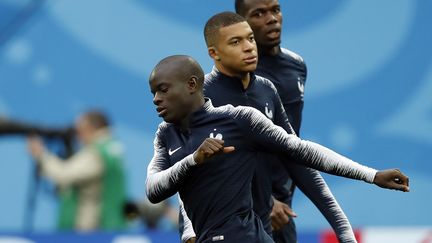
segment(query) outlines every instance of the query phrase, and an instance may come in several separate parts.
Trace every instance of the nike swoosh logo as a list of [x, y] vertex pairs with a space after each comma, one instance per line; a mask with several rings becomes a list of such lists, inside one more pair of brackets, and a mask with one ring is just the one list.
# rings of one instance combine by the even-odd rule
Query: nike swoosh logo
[[176, 148], [178, 149], [172, 150], [171, 151], [171, 147], [168, 151], [168, 153], [170, 156], [180, 149], [181, 147]]

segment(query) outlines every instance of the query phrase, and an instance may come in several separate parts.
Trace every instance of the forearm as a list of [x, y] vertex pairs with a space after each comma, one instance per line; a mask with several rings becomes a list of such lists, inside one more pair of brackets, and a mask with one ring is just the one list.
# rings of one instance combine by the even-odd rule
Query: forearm
[[58, 184], [68, 184], [66, 180], [65, 182], [65, 177], [62, 176], [62, 171], [66, 171], [64, 169], [65, 161], [62, 160], [56, 156], [48, 152], [45, 152], [44, 154], [40, 156], [37, 160], [40, 166], [42, 174], [44, 175]]
[[56, 156], [48, 152], [46, 152], [38, 158], [41, 168], [43, 174], [52, 180], [56, 183], [63, 186], [67, 186], [73, 184], [77, 184], [81, 182], [101, 176], [103, 172], [103, 167], [99, 157], [94, 151], [90, 150], [82, 150], [69, 159], [67, 160], [63, 160]]
[[290, 175], [294, 182], [298, 187], [314, 204], [320, 211], [332, 227], [336, 234], [339, 242], [346, 243], [357, 243], [353, 231], [349, 221], [328, 187], [325, 181], [318, 171], [316, 170], [292, 163], [290, 167]]
[[149, 164], [146, 183], [146, 190], [148, 198], [152, 203], [157, 203], [175, 194], [178, 190], [178, 186], [184, 179], [188, 173], [191, 168], [196, 165], [196, 164], [193, 158], [193, 154], [192, 154], [179, 161], [172, 166], [165, 170], [161, 170], [159, 165], [153, 161]]
[[359, 164], [325, 147], [313, 142], [302, 140], [296, 136], [288, 133], [280, 127], [273, 124], [261, 114], [253, 110], [249, 110], [249, 114], [244, 115], [244, 119], [248, 122], [244, 125], [240, 124], [242, 128], [249, 128], [245, 132], [251, 139], [259, 144], [267, 150], [278, 153], [288, 159], [293, 160], [315, 169], [329, 173], [354, 179], [363, 180], [372, 184], [377, 171], [373, 169]]
[[309, 167], [328, 173], [353, 179], [362, 180], [369, 183], [373, 183], [374, 178], [377, 170], [368, 167], [360, 164], [325, 147], [313, 142], [302, 140], [297, 142], [297, 149], [295, 149], [292, 158], [296, 161]]

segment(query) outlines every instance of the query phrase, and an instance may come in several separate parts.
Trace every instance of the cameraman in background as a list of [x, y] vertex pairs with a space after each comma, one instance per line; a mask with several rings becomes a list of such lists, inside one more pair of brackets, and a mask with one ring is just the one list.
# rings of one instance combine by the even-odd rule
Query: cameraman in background
[[97, 230], [122, 230], [125, 226], [125, 220], [123, 212], [123, 205], [125, 201], [125, 183], [121, 145], [111, 137], [108, 120], [105, 114], [99, 111], [88, 111], [79, 116], [75, 124], [76, 137], [82, 145], [81, 149], [70, 158], [63, 160], [48, 151], [39, 137], [31, 136], [28, 140], [28, 150], [40, 167], [42, 175], [50, 179], [58, 186], [60, 202], [59, 207], [58, 228], [62, 230], [90, 231]]

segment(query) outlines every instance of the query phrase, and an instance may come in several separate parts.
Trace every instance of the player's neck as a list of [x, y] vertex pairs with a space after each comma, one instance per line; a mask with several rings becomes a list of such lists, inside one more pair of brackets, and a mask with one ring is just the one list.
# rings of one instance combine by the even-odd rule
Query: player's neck
[[244, 90], [246, 90], [248, 87], [249, 86], [251, 77], [249, 72], [243, 73], [244, 72], [240, 73], [234, 73], [230, 75], [225, 74], [228, 76], [234, 77], [240, 80], [242, 84]]
[[247, 89], [250, 83], [250, 74], [249, 72], [239, 77], [241, 79], [242, 83], [244, 89]]
[[193, 113], [201, 109], [203, 106], [205, 102], [204, 96], [202, 95], [198, 95], [195, 101], [191, 103], [190, 107], [191, 107], [190, 111], [187, 116], [178, 123], [182, 129], [186, 129], [188, 128], [190, 123], [190, 119]]
[[274, 56], [278, 55], [281, 51], [280, 45], [272, 46], [266, 46], [258, 45], [259, 55], [261, 54], [270, 56]]
[[225, 67], [226, 66], [221, 65], [218, 63], [216, 63], [216, 68], [223, 74], [227, 76], [232, 77], [239, 79], [242, 83], [244, 89], [247, 89], [249, 85], [250, 81], [250, 73], [248, 72], [242, 72], [235, 70], [230, 69]]

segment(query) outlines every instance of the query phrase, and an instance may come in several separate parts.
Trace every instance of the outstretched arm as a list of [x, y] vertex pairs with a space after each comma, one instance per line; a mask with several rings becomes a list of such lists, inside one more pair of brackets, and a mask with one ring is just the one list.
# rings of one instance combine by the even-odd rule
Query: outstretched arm
[[245, 133], [254, 144], [258, 144], [257, 149], [265, 150], [278, 153], [285, 158], [290, 159], [305, 165], [328, 173], [373, 183], [385, 188], [405, 191], [409, 191], [408, 182], [408, 178], [397, 170], [392, 170], [391, 172], [383, 171], [377, 174], [377, 170], [368, 167], [360, 164], [349, 159], [325, 147], [313, 142], [302, 140], [295, 135], [289, 134], [280, 127], [275, 125], [262, 114], [258, 110], [246, 107], [238, 107], [235, 111], [237, 120], [241, 123], [239, 127], [243, 129]]
[[81, 183], [99, 177], [103, 174], [103, 164], [100, 157], [97, 152], [90, 148], [86, 148], [82, 149], [72, 157], [66, 160], [64, 160], [48, 152], [39, 137], [28, 137], [28, 148], [35, 160], [37, 160], [41, 167], [42, 173], [60, 186], [68, 186]]

